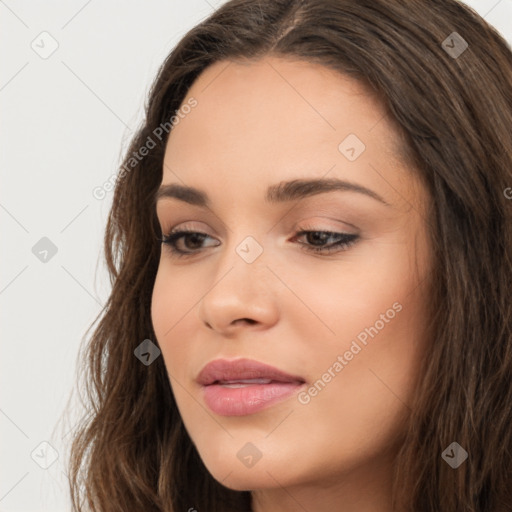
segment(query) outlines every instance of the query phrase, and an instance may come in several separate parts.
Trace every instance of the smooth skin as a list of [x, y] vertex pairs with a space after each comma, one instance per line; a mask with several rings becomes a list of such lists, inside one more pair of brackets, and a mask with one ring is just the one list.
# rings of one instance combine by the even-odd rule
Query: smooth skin
[[[178, 184], [196, 187], [207, 193], [211, 204], [207, 209], [173, 198], [160, 198], [156, 210], [163, 235], [183, 228], [208, 235], [202, 241], [190, 236], [177, 241], [177, 249], [195, 253], [177, 258], [164, 243], [152, 298], [152, 320], [181, 416], [189, 434], [210, 474], [227, 488], [252, 491], [254, 512], [298, 511], [391, 512], [391, 475], [417, 379], [428, 346], [427, 317], [431, 264], [426, 215], [429, 196], [416, 173], [399, 160], [399, 137], [384, 107], [362, 83], [317, 64], [268, 56], [256, 61], [214, 63], [199, 76], [182, 103], [193, 97], [198, 103], [171, 131], [166, 149], [162, 185]], [[195, 379], [203, 366], [216, 358], [252, 358], [304, 378], [306, 391], [323, 377], [325, 385], [301, 403], [296, 394], [262, 411], [245, 416], [227, 417], [214, 414], [206, 405]], [[388, 204], [357, 191], [335, 190], [277, 204], [265, 202], [266, 188], [286, 180], [335, 177], [370, 189]], [[302, 230], [355, 234], [360, 237], [351, 245], [326, 255], [309, 251], [308, 247], [332, 245], [341, 239], [324, 235], [296, 235]], [[349, 134], [355, 134], [366, 148], [351, 162], [339, 147]], [[236, 249], [249, 236], [264, 250], [251, 264], [244, 260]], [[343, 356], [366, 328], [385, 323], [349, 361]], [[236, 454], [249, 442], [262, 454], [260, 460], [248, 468]], [[402, 308], [388, 321], [375, 324], [395, 304]], [[333, 369], [340, 355], [347, 364]]]

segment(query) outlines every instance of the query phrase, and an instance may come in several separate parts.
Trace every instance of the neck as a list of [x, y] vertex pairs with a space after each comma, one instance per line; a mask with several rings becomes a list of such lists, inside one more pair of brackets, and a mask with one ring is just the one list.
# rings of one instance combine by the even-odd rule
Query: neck
[[387, 458], [373, 459], [358, 467], [341, 473], [333, 468], [326, 477], [324, 474], [321, 480], [298, 484], [286, 485], [280, 475], [271, 475], [276, 484], [274, 488], [257, 490], [252, 492], [252, 512], [331, 512], [335, 510], [342, 512], [393, 512], [391, 491], [392, 487], [393, 458], [389, 455]]

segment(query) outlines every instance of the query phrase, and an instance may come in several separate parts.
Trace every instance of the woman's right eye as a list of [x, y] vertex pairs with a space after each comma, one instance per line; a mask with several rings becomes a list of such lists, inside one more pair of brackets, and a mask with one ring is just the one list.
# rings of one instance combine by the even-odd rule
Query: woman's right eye
[[[179, 257], [191, 255], [197, 253], [201, 246], [201, 244], [205, 238], [212, 238], [208, 235], [202, 232], [183, 230], [172, 232], [168, 235], [164, 235], [161, 240], [162, 243], [166, 245], [167, 249], [171, 252], [171, 254]], [[185, 250], [178, 248], [178, 242], [187, 240], [192, 242], [192, 247], [188, 247], [189, 250]], [[187, 248], [187, 243], [184, 244]]]

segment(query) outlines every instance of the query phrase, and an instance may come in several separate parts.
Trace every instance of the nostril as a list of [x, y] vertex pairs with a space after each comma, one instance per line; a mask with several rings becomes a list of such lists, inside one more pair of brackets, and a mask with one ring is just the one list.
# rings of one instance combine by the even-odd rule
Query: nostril
[[252, 325], [253, 324], [258, 323], [254, 320], [249, 318], [243, 318], [235, 321], [234, 323], [241, 322], [246, 322]]

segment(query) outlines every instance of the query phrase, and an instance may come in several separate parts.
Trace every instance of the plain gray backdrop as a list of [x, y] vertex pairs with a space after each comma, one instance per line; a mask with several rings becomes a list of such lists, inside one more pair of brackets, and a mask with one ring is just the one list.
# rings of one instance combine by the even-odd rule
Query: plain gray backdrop
[[[73, 421], [58, 423], [75, 380], [77, 356], [85, 331], [105, 304], [110, 288], [101, 253], [103, 233], [113, 194], [108, 191], [103, 199], [95, 198], [92, 191], [116, 174], [124, 149], [142, 119], [144, 101], [158, 67], [182, 36], [225, 1], [205, 0], [134, 1], [86, 0], [37, 2], [0, 0], [0, 37], [1, 169], [0, 218], [3, 240], [0, 273], [0, 299], [2, 335], [0, 385], [0, 512], [70, 511], [65, 457]], [[466, 2], [512, 42], [512, 0], [473, 0]]]

